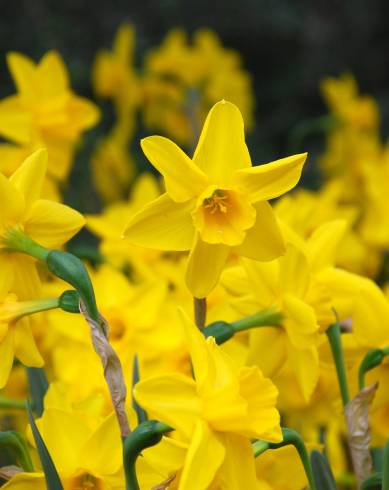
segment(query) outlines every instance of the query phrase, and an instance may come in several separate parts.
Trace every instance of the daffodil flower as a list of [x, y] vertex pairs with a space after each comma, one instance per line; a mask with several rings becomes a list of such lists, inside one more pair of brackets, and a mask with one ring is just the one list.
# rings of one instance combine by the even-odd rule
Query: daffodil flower
[[11, 290], [16, 293], [19, 299], [30, 299], [39, 295], [40, 283], [35, 266], [34, 259], [26, 255], [12, 252], [13, 245], [20, 235], [30, 237], [42, 246], [49, 248], [59, 247], [72, 237], [84, 225], [84, 218], [76, 211], [62, 204], [40, 198], [41, 191], [47, 168], [47, 151], [42, 149], [31, 154], [9, 179], [0, 173], [0, 197], [2, 204], [2, 208], [0, 212], [0, 297]]
[[265, 261], [275, 259], [286, 251], [280, 230], [268, 200], [279, 196], [294, 187], [299, 179], [307, 154], [291, 156], [266, 165], [252, 167], [250, 156], [245, 142], [243, 120], [239, 109], [232, 103], [221, 101], [214, 106], [209, 113], [192, 160], [170, 140], [159, 136], [146, 137], [141, 143], [143, 151], [154, 166], [164, 177], [167, 192], [147, 205], [129, 221], [124, 234], [134, 244], [162, 250], [190, 251], [186, 277], [187, 284], [193, 295], [198, 298], [206, 297], [215, 286], [231, 251], [256, 260]]
[[179, 374], [154, 376], [138, 383], [135, 387], [135, 396], [139, 404], [144, 407], [151, 416], [167, 423], [176, 429], [188, 446], [179, 486], [180, 490], [206, 490], [216, 477], [222, 483], [220, 487], [228, 489], [255, 488], [256, 482], [255, 467], [250, 438], [260, 438], [266, 440], [279, 442], [282, 438], [279, 423], [279, 414], [275, 406], [277, 395], [277, 390], [271, 381], [265, 378], [257, 367], [238, 367], [216, 344], [212, 337], [205, 339], [188, 317], [182, 314], [195, 379]]

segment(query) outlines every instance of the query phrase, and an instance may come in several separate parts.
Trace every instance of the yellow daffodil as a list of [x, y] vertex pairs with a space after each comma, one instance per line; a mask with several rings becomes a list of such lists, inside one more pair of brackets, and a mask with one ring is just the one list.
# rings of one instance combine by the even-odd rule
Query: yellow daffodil
[[51, 51], [45, 55], [38, 64], [33, 63], [30, 59], [20, 53], [10, 53], [7, 58], [8, 65], [18, 90], [17, 94], [8, 97], [0, 102], [0, 134], [15, 144], [32, 151], [43, 146], [47, 148], [50, 156], [50, 162], [48, 175], [55, 179], [64, 180], [69, 172], [75, 145], [84, 131], [97, 123], [99, 112], [95, 105], [86, 99], [76, 96], [71, 89], [66, 68], [61, 57], [57, 52]]
[[254, 459], [250, 439], [257, 438], [279, 442], [282, 438], [279, 425], [279, 414], [275, 407], [277, 391], [271, 381], [265, 378], [257, 367], [247, 367], [239, 368], [216, 344], [212, 337], [206, 339], [184, 313], [183, 319], [195, 380], [179, 374], [155, 376], [139, 382], [135, 387], [135, 397], [151, 416], [155, 416], [175, 428], [188, 446], [179, 486], [180, 490], [191, 489], [208, 489], [215, 478], [221, 482], [220, 487], [228, 489], [255, 488], [256, 482]]
[[9, 179], [0, 173], [0, 197], [3, 203], [1, 214], [0, 233], [0, 294], [6, 293], [11, 289], [21, 299], [30, 299], [39, 295], [39, 280], [35, 267], [34, 259], [19, 253], [12, 253], [12, 242], [19, 239], [19, 231], [30, 237], [44, 247], [52, 248], [59, 247], [72, 237], [84, 225], [84, 219], [79, 213], [65, 205], [44, 199], [40, 199], [40, 195], [47, 168], [47, 152], [43, 150], [38, 150], [28, 157]]
[[[95, 428], [90, 426], [84, 416], [76, 411], [71, 412], [58, 408], [47, 408], [41, 419], [37, 420], [37, 425], [54, 463], [64, 487], [67, 490], [77, 490], [81, 489], [96, 490], [124, 490], [124, 478], [121, 472], [122, 458], [122, 446], [117, 421], [113, 413], [109, 415]], [[4, 487], [7, 490], [46, 490], [45, 475], [41, 472], [34, 472], [26, 473], [22, 472], [13, 477]]]
[[28, 312], [28, 307], [27, 302], [18, 303], [15, 295], [10, 294], [0, 300], [0, 388], [3, 388], [7, 383], [13, 363], [15, 357], [26, 366], [37, 367], [41, 367], [44, 362], [36, 346], [31, 330], [28, 318], [20, 318]]
[[271, 260], [283, 254], [285, 249], [282, 237], [268, 200], [283, 194], [295, 186], [299, 179], [306, 154], [292, 156], [269, 164], [252, 167], [249, 153], [245, 143], [243, 120], [238, 108], [230, 102], [222, 101], [214, 105], [207, 118], [192, 160], [171, 141], [158, 135], [142, 140], [142, 148], [148, 158], [164, 177], [167, 192], [147, 205], [131, 219], [124, 234], [134, 244], [163, 250], [190, 251], [186, 277], [187, 285], [196, 298], [206, 297], [215, 286], [231, 251], [261, 261]]

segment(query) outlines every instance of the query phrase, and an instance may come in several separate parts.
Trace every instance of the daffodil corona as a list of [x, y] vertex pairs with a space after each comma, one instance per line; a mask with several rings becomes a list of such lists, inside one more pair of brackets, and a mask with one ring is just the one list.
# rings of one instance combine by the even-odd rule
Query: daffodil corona
[[253, 167], [245, 141], [243, 120], [239, 109], [233, 104], [223, 100], [215, 105], [209, 113], [192, 160], [170, 140], [159, 136], [146, 137], [141, 143], [144, 152], [150, 161], [165, 179], [166, 193], [148, 204], [131, 219], [125, 230], [125, 236], [134, 244], [162, 250], [190, 251], [186, 275], [187, 285], [194, 296], [200, 298], [206, 297], [215, 286], [231, 251], [256, 260], [267, 261], [278, 257], [285, 252], [285, 245], [278, 225], [268, 200], [279, 196], [294, 187], [299, 179], [307, 154], [296, 155], [267, 164]]

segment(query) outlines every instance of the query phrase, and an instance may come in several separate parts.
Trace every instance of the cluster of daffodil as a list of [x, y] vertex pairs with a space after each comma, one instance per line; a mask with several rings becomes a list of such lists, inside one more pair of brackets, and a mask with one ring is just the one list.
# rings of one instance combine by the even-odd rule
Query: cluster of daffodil
[[[0, 102], [0, 163], [0, 486], [6, 490], [244, 490], [333, 490], [337, 488], [389, 488], [389, 363], [389, 290], [385, 255], [389, 242], [386, 184], [389, 174], [386, 149], [379, 136], [377, 108], [372, 98], [360, 96], [351, 76], [323, 81], [323, 90], [332, 114], [326, 116], [327, 150], [320, 160], [324, 184], [318, 192], [296, 189], [308, 154], [291, 155], [265, 164], [252, 163], [244, 132], [252, 124], [250, 80], [236, 53], [223, 48], [213, 32], [198, 31], [189, 45], [183, 31], [174, 31], [146, 57], [142, 71], [134, 69], [134, 30], [126, 25], [119, 30], [112, 50], [98, 53], [92, 76], [97, 95], [113, 101], [116, 119], [110, 133], [99, 144], [91, 160], [96, 187], [107, 204], [100, 214], [84, 216], [59, 201], [83, 132], [97, 123], [100, 114], [95, 104], [74, 94], [59, 54], [47, 53], [38, 65], [18, 53], [7, 57], [19, 93]], [[165, 135], [142, 138], [140, 146], [151, 167], [136, 177], [129, 147], [134, 138], [140, 113], [146, 125]], [[66, 243], [84, 226], [100, 239], [99, 250], [84, 250], [85, 263], [66, 249]], [[121, 197], [134, 177], [128, 200]]]

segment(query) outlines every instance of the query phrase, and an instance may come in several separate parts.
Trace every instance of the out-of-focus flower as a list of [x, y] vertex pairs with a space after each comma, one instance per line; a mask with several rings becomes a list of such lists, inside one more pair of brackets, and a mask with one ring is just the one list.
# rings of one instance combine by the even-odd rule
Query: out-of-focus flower
[[84, 98], [75, 95], [71, 89], [67, 71], [62, 59], [57, 52], [51, 51], [46, 54], [37, 65], [24, 55], [16, 53], [10, 53], [7, 58], [8, 65], [17, 88], [17, 94], [7, 97], [0, 102], [0, 134], [12, 142], [12, 146], [8, 143], [6, 149], [12, 156], [12, 168], [4, 167], [5, 171], [12, 172], [30, 152], [38, 148], [47, 147], [50, 160], [48, 175], [51, 179], [63, 181], [67, 178], [71, 165], [75, 146], [79, 141], [81, 134], [87, 129], [95, 125], [99, 118], [99, 111], [93, 103]]

